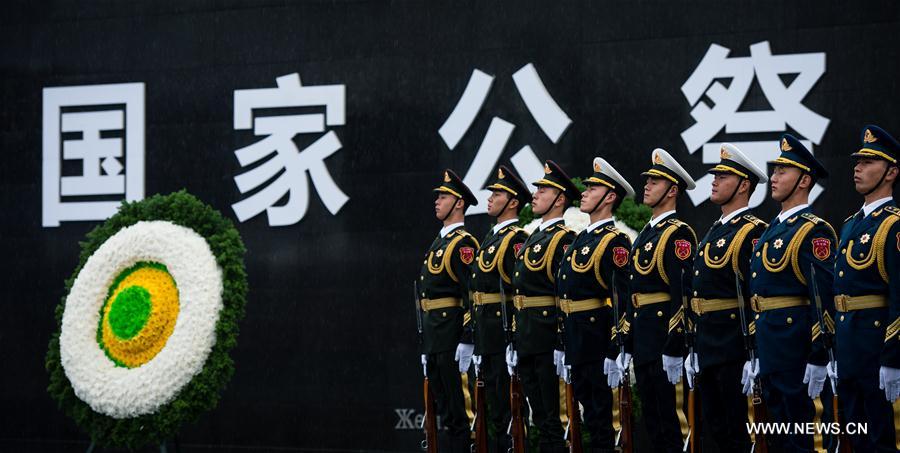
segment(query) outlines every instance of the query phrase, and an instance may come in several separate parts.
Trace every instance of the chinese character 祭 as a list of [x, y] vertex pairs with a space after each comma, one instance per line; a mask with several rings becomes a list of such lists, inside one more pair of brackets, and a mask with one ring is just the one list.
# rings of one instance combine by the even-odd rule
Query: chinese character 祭
[[[335, 215], [349, 199], [335, 183], [323, 161], [343, 147], [334, 131], [327, 132], [303, 150], [299, 150], [293, 139], [296, 134], [324, 133], [326, 126], [339, 126], [345, 123], [345, 85], [301, 86], [300, 76], [295, 73], [276, 78], [278, 88], [236, 90], [234, 94], [234, 126], [236, 130], [253, 129], [255, 135], [266, 135], [262, 140], [234, 152], [242, 167], [257, 165], [233, 179], [242, 194], [264, 187], [254, 194], [232, 205], [237, 218], [242, 222], [266, 211], [270, 226], [283, 226], [297, 223], [305, 216], [309, 201], [308, 172], [314, 186], [328, 211]], [[325, 113], [311, 113], [253, 117], [252, 109], [262, 109], [325, 106]], [[288, 194], [286, 203], [278, 207], [275, 203]], [[281, 175], [265, 185], [282, 170]]]

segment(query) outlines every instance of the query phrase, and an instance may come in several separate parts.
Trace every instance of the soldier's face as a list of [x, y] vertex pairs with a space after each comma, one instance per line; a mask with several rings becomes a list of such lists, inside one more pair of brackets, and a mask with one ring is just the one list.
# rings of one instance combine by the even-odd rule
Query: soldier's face
[[596, 209], [598, 203], [600, 203], [609, 191], [606, 187], [591, 185], [582, 193], [580, 208], [581, 212], [589, 213]]
[[665, 192], [671, 187], [665, 180], [651, 177], [647, 177], [644, 188], [644, 198], [645, 202], [653, 202], [662, 198], [665, 194]]
[[737, 175], [721, 173], [716, 174], [712, 182], [712, 188], [710, 200], [716, 204], [721, 204], [726, 202], [734, 194], [737, 187], [740, 183], [740, 179]]
[[778, 165], [774, 167], [770, 180], [770, 185], [772, 198], [776, 200], [783, 200], [793, 189], [798, 180], [802, 175], [801, 170], [795, 167]]
[[556, 197], [559, 192], [558, 189], [542, 186], [534, 192], [532, 200], [532, 207], [534, 212], [546, 213], [550, 208]]
[[497, 217], [501, 215], [505, 205], [508, 206], [508, 201], [509, 203], [511, 195], [507, 192], [499, 190], [493, 190], [488, 199], [488, 204], [487, 208], [489, 216]]
[[855, 186], [857, 192], [863, 194], [873, 189], [879, 182], [887, 167], [888, 162], [878, 159], [867, 159], [858, 159], [854, 168], [854, 174], [853, 178]]
[[437, 197], [434, 204], [435, 208], [435, 214], [437, 219], [443, 219], [447, 217], [449, 212], [453, 209], [456, 203], [457, 198], [449, 194], [444, 193], [440, 193]]

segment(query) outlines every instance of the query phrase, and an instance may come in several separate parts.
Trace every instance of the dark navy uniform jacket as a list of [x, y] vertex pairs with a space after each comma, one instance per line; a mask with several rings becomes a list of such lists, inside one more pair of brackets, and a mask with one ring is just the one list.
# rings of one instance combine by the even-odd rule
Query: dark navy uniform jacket
[[436, 238], [426, 254], [420, 274], [419, 289], [421, 298], [434, 299], [453, 297], [462, 299], [462, 307], [455, 307], [432, 310], [424, 313], [423, 326], [423, 353], [429, 354], [455, 350], [459, 342], [471, 342], [471, 330], [464, 331], [464, 324], [468, 324], [470, 265], [473, 261], [478, 242], [460, 226], [442, 237]]
[[[769, 297], [792, 296], [805, 298], [810, 304], [806, 305], [771, 310], [755, 314], [755, 341], [759, 357], [761, 374], [805, 367], [807, 363], [826, 366], [828, 360], [821, 334], [821, 328], [813, 298], [813, 283], [818, 287], [827, 328], [832, 329], [834, 308], [832, 283], [836, 238], [831, 225], [811, 213], [808, 205], [783, 221], [773, 220], [762, 235], [754, 248], [751, 263], [750, 289], [753, 296]], [[810, 265], [815, 266], [816, 282], [810, 282]]]
[[[491, 293], [500, 293], [501, 278], [505, 295], [509, 300], [514, 293], [512, 278], [516, 261], [516, 251], [520, 250], [529, 235], [514, 223], [500, 229], [495, 233], [491, 229], [483, 240], [472, 267], [472, 277], [469, 288], [474, 292]], [[475, 355], [500, 353], [505, 350], [506, 344], [505, 331], [503, 330], [501, 310], [501, 303], [473, 307], [474, 316], [473, 329], [474, 329]], [[506, 302], [507, 321], [511, 327], [514, 311], [512, 302]]]
[[628, 303], [628, 322], [630, 327], [625, 350], [632, 349], [635, 366], [661, 359], [662, 355], [683, 356], [684, 345], [683, 328], [684, 312], [682, 300], [683, 291], [689, 291], [691, 267], [697, 241], [693, 228], [676, 218], [676, 214], [670, 214], [662, 219], [654, 226], [646, 225], [633, 244], [630, 263], [629, 292], [633, 298], [636, 293], [668, 293], [669, 301], [638, 307]]
[[[546, 296], [555, 297], [555, 289], [556, 277], [563, 254], [573, 240], [575, 235], [561, 219], [543, 230], [537, 229], [532, 233], [519, 252], [513, 277], [513, 285], [515, 289], [515, 295], [532, 297], [537, 296]], [[515, 338], [517, 351], [519, 356], [550, 352], [557, 348], [559, 341], [557, 308], [553, 306], [527, 308], [516, 311], [515, 320], [516, 325]]]
[[[749, 268], [753, 245], [768, 225], [746, 210], [723, 223], [717, 221], [698, 245], [699, 251], [693, 262], [692, 283], [693, 297], [705, 299], [737, 299], [735, 273], [742, 279], [742, 290], [746, 305], [745, 316], [749, 330], [753, 314], [750, 308]], [[691, 310], [689, 317], [696, 325], [695, 349], [701, 370], [728, 362], [742, 362], [748, 359], [740, 323], [741, 317], [736, 308], [717, 311], [705, 312], [699, 315]]]
[[557, 296], [562, 299], [569, 299], [575, 301], [598, 298], [603, 302], [610, 301], [600, 308], [576, 312], [564, 316], [564, 336], [566, 365], [575, 365], [603, 360], [606, 358], [615, 359], [618, 349], [610, 342], [613, 337], [612, 286], [613, 273], [616, 272], [616, 288], [620, 295], [627, 291], [627, 268], [631, 242], [627, 235], [616, 228], [612, 219], [589, 232], [587, 230], [580, 232], [564, 255], [557, 278]]
[[836, 357], [840, 377], [853, 378], [876, 375], [880, 364], [894, 368], [900, 368], [900, 279], [900, 212], [892, 199], [863, 218], [861, 213], [846, 219], [841, 231], [840, 252], [835, 261], [834, 295], [853, 296], [879, 295], [887, 298], [888, 307], [864, 309], [836, 314]]

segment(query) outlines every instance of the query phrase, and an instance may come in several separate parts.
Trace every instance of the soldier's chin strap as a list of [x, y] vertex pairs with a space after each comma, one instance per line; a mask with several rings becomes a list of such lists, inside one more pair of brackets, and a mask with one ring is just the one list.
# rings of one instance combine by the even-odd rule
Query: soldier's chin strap
[[613, 190], [607, 187], [607, 190], [603, 195], [598, 201], [595, 206], [588, 214], [589, 216], [595, 213], [599, 208], [605, 199], [609, 194], [609, 193]]
[[564, 192], [557, 189], [559, 191], [553, 201], [549, 204], [548, 208], [543, 213], [539, 213], [535, 212], [536, 215], [541, 217], [551, 210], [555, 204], [556, 202], [563, 193]]
[[460, 200], [460, 198], [455, 196], [456, 195], [451, 195], [454, 197], [454, 201], [451, 207], [448, 211], [446, 215], [441, 218], [441, 222], [445, 222], [447, 218], [451, 215], [455, 207], [456, 202]]
[[500, 211], [500, 214], [501, 216], [506, 209], [513, 199], [513, 195], [507, 192], [508, 198], [507, 202], [504, 204]]
[[803, 176], [809, 174], [806, 172], [801, 170], [801, 172], [792, 189], [789, 194], [780, 200], [775, 200], [780, 203], [785, 201], [789, 199], [794, 193], [799, 186], [800, 182], [801, 181]]
[[752, 181], [747, 178], [739, 177], [740, 179], [734, 190], [729, 198], [723, 203], [720, 205], [726, 205], [731, 202], [738, 192], [741, 184], [744, 180], [750, 181], [752, 185]]
[[878, 182], [869, 190], [863, 194], [864, 197], [869, 195], [879, 188], [886, 176], [889, 171], [893, 166], [889, 162], [885, 170], [882, 175]]
[[668, 193], [671, 189], [673, 187], [674, 183], [670, 182], [668, 182], [668, 186], [666, 189], [657, 201], [651, 205], [650, 204], [651, 209], [655, 208], [664, 200]]

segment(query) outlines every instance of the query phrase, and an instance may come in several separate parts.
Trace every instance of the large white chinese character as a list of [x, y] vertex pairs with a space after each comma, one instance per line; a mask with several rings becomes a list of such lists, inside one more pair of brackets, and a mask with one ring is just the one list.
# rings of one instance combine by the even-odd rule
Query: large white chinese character
[[[57, 226], [63, 221], [103, 220], [115, 213], [122, 199], [133, 201], [142, 199], [144, 195], [144, 83], [139, 83], [44, 88], [43, 93], [43, 186], [42, 225], [46, 227]], [[80, 161], [77, 174], [63, 174], [63, 161]], [[120, 200], [109, 200], [110, 196], [120, 196]], [[115, 136], [103, 136], [113, 131]]]
[[[681, 133], [682, 139], [691, 154], [703, 147], [703, 162], [709, 164], [718, 162], [720, 144], [709, 141], [724, 128], [727, 133], [784, 132], [788, 125], [805, 137], [804, 144], [812, 151], [812, 144], [820, 144], [829, 124], [828, 119], [810, 110], [802, 104], [804, 98], [825, 71], [825, 53], [813, 53], [772, 55], [768, 40], [750, 46], [750, 56], [727, 58], [731, 50], [713, 43], [695, 70], [681, 88], [685, 97], [693, 107], [691, 115], [697, 122]], [[733, 142], [762, 168], [778, 155], [778, 140], [766, 141]], [[772, 109], [760, 111], [739, 111], [755, 77]], [[698, 179], [697, 189], [688, 193], [696, 206], [708, 199], [711, 193], [710, 182], [711, 174]], [[757, 206], [765, 199], [766, 190], [756, 190], [750, 201], [751, 208]], [[781, 74], [798, 74], [787, 86], [781, 80]], [[812, 201], [824, 190], [817, 185], [810, 194]], [[727, 88], [715, 79], [732, 79]], [[704, 95], [715, 103], [712, 108], [702, 99]]]
[[[554, 144], [558, 142], [572, 121], [553, 99], [542, 82], [533, 65], [529, 63], [513, 74], [513, 80], [520, 95], [530, 113], [544, 133]], [[468, 209], [466, 215], [482, 214], [487, 212], [487, 199], [490, 195], [490, 191], [482, 189], [490, 176], [515, 128], [514, 125], [498, 117], [493, 117], [487, 132], [468, 170], [463, 178], [463, 182], [472, 189], [479, 204]], [[438, 131], [449, 149], [453, 150], [471, 126], [482, 107], [490, 90], [494, 77], [475, 68], [459, 101], [448, 118]], [[535, 181], [543, 176], [543, 165], [529, 146], [525, 145], [511, 159], [512, 164], [525, 181]]]
[[[345, 85], [301, 86], [300, 76], [295, 73], [276, 78], [278, 88], [234, 90], [234, 128], [238, 130], [253, 129], [255, 135], [268, 137], [234, 152], [242, 167], [255, 164], [262, 161], [274, 153], [270, 158], [252, 169], [235, 177], [235, 182], [240, 192], [245, 193], [262, 186], [282, 170], [282, 174], [258, 192], [231, 206], [240, 222], [266, 211], [270, 227], [295, 224], [305, 216], [309, 201], [309, 184], [306, 172], [311, 177], [313, 185], [328, 210], [335, 215], [348, 200], [331, 176], [323, 161], [343, 147], [334, 131], [329, 131], [303, 150], [299, 150], [293, 140], [294, 135], [325, 132], [325, 126], [345, 125]], [[252, 110], [262, 108], [305, 107], [324, 106], [325, 114], [317, 113], [259, 117], [254, 119]], [[287, 193], [288, 197], [286, 204], [279, 206], [274, 205]]]

